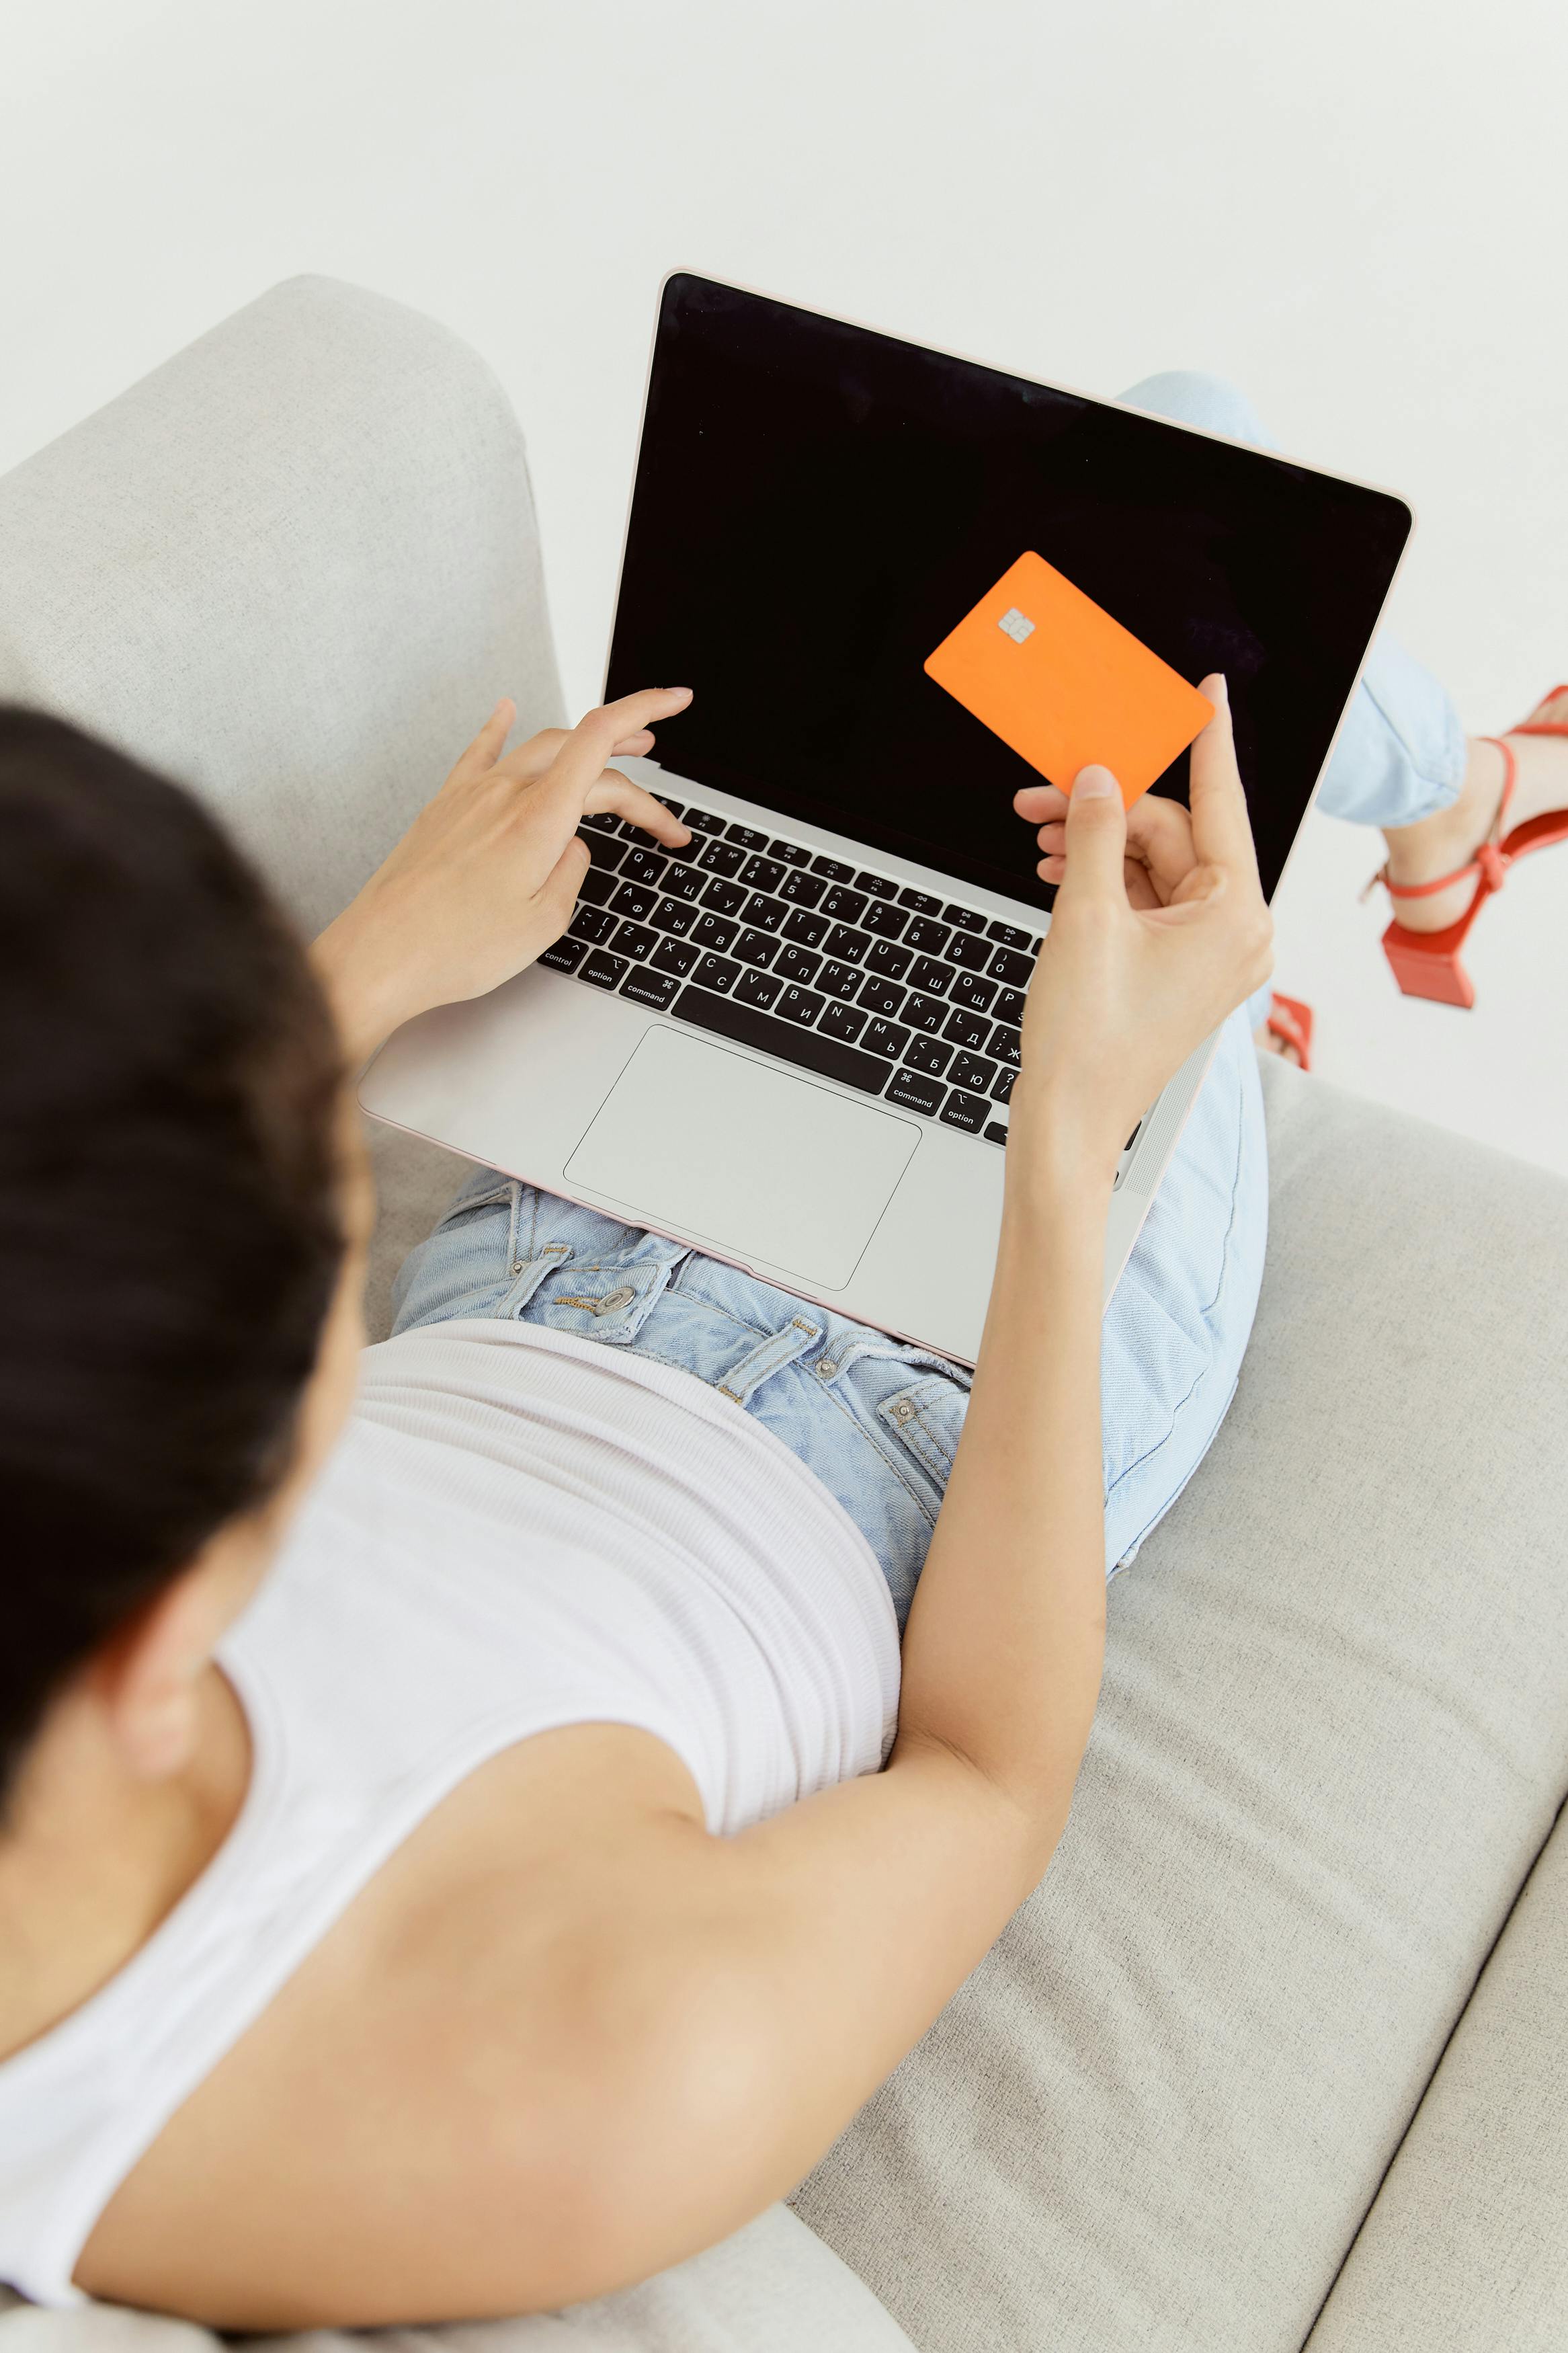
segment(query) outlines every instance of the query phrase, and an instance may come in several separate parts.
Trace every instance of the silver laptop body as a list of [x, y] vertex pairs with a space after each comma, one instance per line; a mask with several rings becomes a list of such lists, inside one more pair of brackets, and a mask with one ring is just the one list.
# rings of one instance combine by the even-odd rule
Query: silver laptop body
[[[805, 1298], [963, 1363], [976, 1357], [994, 1264], [1022, 989], [1050, 917], [1039, 905], [699, 778], [651, 759], [617, 764], [693, 825], [691, 847], [676, 855], [613, 817], [589, 818], [582, 830], [595, 858], [568, 935], [538, 965], [483, 1000], [435, 1010], [397, 1032], [364, 1073], [359, 1098], [370, 1114], [559, 1195], [693, 1245]], [[1310, 758], [1270, 806], [1258, 846], [1270, 896], [1329, 752], [1409, 528], [1408, 510], [1388, 497], [1247, 450], [1237, 512], [1258, 470], [1277, 469], [1310, 524], [1313, 499], [1344, 498], [1393, 517], [1346, 573], [1327, 649]], [[1103, 1293], [1114, 1290], [1213, 1057], [1212, 1038], [1176, 1073], [1123, 1148], [1107, 1224]], [[664, 312], [763, 318], [766, 332], [851, 337], [851, 358], [872, 346], [1008, 386], [1022, 403], [1060, 401], [1107, 417], [1106, 405], [1027, 385], [706, 281], [667, 280]], [[1120, 410], [1114, 429], [1237, 450], [1218, 438]], [[626, 657], [616, 638], [608, 692], [661, 681], [640, 647]], [[744, 745], [724, 742], [725, 774], [759, 781]], [[963, 744], [965, 768], [1001, 755], [978, 731]], [[677, 765], [687, 715], [666, 727], [658, 749]], [[635, 497], [616, 621], [626, 621]]]

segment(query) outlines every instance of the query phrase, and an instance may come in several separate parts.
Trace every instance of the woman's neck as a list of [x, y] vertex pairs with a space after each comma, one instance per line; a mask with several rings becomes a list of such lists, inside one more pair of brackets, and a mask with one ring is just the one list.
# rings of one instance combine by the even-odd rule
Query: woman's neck
[[110, 1980], [142, 1946], [209, 1863], [235, 1823], [248, 1785], [251, 1763], [249, 1734], [242, 1708], [220, 1670], [208, 1667], [199, 1694], [198, 1733], [190, 1758], [178, 1773], [154, 1782], [127, 1773], [89, 1695], [59, 1700], [30, 1758], [0, 1842], [0, 2063], [50, 2031]]

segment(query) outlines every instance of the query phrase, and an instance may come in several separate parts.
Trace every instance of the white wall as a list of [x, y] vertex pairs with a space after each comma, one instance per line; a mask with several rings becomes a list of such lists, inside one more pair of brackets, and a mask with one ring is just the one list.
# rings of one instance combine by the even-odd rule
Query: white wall
[[[14, 462], [271, 281], [308, 268], [358, 280], [441, 315], [496, 364], [529, 429], [567, 693], [584, 704], [597, 690], [656, 287], [668, 268], [688, 265], [1047, 377], [1110, 392], [1158, 367], [1207, 365], [1243, 382], [1288, 448], [1405, 491], [1422, 522], [1397, 601], [1403, 634], [1445, 676], [1471, 727], [1502, 726], [1568, 669], [1568, 13], [1558, 0], [1081, 0], [1077, 7], [1008, 0], [57, 0], [0, 11], [0, 467]], [[1562, 1028], [1540, 1009], [1568, 1003], [1568, 849], [1523, 871], [1479, 928], [1471, 962], [1483, 1001], [1473, 1017], [1398, 1000], [1374, 947], [1382, 915], [1352, 901], [1376, 852], [1349, 829], [1314, 819], [1280, 901], [1280, 984], [1318, 1002], [1325, 1071], [1568, 1168]]]

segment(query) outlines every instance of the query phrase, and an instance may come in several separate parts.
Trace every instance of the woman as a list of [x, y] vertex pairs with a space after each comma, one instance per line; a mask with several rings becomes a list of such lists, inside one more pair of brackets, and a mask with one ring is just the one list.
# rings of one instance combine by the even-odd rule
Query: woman
[[[17, 714], [0, 722], [0, 1343], [8, 1636], [0, 1672], [0, 2274], [47, 2302], [84, 2291], [242, 2328], [403, 2321], [553, 2306], [647, 2274], [729, 2232], [800, 2177], [934, 2016], [1043, 1872], [1066, 1818], [1100, 1675], [1105, 1567], [1129, 1556], [1203, 1453], [1233, 1389], [1260, 1274], [1265, 1182], [1256, 1072], [1241, 1007], [1268, 974], [1268, 932], [1218, 678], [1185, 811], [1148, 797], [1126, 818], [1106, 772], [1018, 797], [1062, 892], [1028, 997], [995, 1282], [973, 1387], [950, 1368], [679, 1248], [481, 1171], [405, 1271], [397, 1335], [359, 1362], [358, 1289], [371, 1204], [341, 1076], [403, 1019], [507, 978], [564, 927], [586, 858], [574, 829], [584, 811], [616, 809], [673, 846], [686, 829], [605, 764], [684, 705], [679, 690], [644, 693], [503, 758], [507, 704], [307, 965], [253, 876], [184, 795], [56, 723]], [[1102, 1227], [1121, 1142], [1186, 1053], [1223, 1022], [1222, 1049], [1101, 1334]]]

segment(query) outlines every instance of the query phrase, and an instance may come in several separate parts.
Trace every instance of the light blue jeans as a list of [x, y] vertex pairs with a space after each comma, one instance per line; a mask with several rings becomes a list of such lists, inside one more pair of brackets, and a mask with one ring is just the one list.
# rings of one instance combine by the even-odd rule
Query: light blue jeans
[[[402, 1267], [395, 1292], [395, 1332], [456, 1317], [519, 1318], [655, 1358], [693, 1373], [767, 1424], [824, 1482], [866, 1535], [887, 1577], [901, 1628], [925, 1556], [963, 1422], [969, 1377], [952, 1365], [674, 1242], [480, 1168]], [[1258, 1296], [1267, 1234], [1268, 1163], [1253, 1029], [1267, 1008], [1267, 994], [1226, 1021], [1212, 1067], [1104, 1319], [1101, 1371], [1107, 1574], [1131, 1560], [1201, 1461], [1234, 1394]], [[1452, 800], [1464, 773], [1464, 736], [1442, 691], [1406, 654], [1380, 638], [1320, 794], [1331, 813], [1375, 825], [1405, 824]], [[1175, 374], [1150, 379], [1124, 396], [1136, 406], [1240, 438], [1264, 438], [1242, 396], [1210, 377]]]

